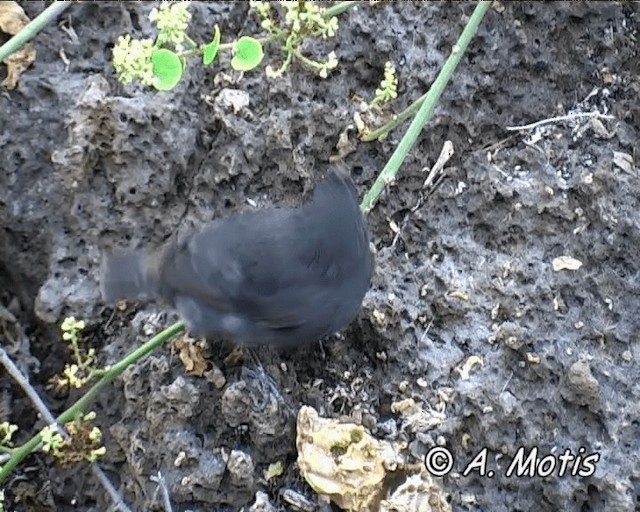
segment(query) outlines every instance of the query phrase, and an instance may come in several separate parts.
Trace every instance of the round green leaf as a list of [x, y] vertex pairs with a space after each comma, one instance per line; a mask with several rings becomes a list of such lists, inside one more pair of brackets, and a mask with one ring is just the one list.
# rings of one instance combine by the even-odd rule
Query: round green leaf
[[203, 51], [203, 61], [204, 65], [208, 65], [212, 63], [218, 53], [221, 36], [220, 31], [218, 25], [216, 25], [214, 31], [214, 36], [211, 42], [204, 46]]
[[182, 75], [182, 62], [176, 53], [166, 49], [158, 49], [153, 52], [151, 57], [154, 77], [154, 85], [158, 90], [163, 91], [169, 90], [175, 87]]
[[234, 46], [234, 56], [231, 61], [231, 65], [235, 70], [242, 71], [248, 71], [258, 66], [262, 60], [264, 56], [261, 43], [252, 37], [244, 36], [237, 40]]

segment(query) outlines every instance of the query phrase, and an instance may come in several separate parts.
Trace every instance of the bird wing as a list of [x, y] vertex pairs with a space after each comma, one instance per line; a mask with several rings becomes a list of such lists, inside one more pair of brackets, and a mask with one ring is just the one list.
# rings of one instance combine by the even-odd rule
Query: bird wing
[[[175, 286], [186, 294], [196, 297], [217, 311], [239, 314], [253, 322], [262, 324], [274, 329], [287, 329], [303, 326], [310, 314], [310, 307], [322, 307], [338, 293], [342, 282], [355, 272], [363, 250], [367, 250], [365, 236], [360, 222], [356, 191], [348, 176], [333, 172], [327, 180], [317, 185], [311, 201], [297, 208], [271, 208], [241, 214], [213, 224], [191, 238], [180, 257], [186, 258], [179, 265], [188, 271], [183, 272]], [[354, 242], [359, 246], [354, 251]]]
[[[237, 313], [253, 322], [262, 323], [273, 329], [284, 329], [297, 327], [304, 323], [303, 317], [295, 311], [300, 297], [293, 289], [297, 286], [305, 287], [308, 271], [294, 254], [301, 242], [291, 228], [293, 211], [274, 209], [242, 214], [212, 226], [192, 238], [183, 256], [189, 260], [178, 264], [187, 269], [177, 286], [180, 292], [197, 298], [217, 311]], [[237, 233], [244, 233], [238, 238]]]

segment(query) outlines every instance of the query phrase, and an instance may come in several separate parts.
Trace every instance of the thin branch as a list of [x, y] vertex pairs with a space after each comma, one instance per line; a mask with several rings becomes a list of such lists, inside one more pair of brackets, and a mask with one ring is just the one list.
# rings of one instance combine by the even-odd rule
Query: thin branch
[[563, 121], [568, 121], [580, 118], [593, 118], [610, 120], [615, 118], [614, 116], [602, 114], [598, 112], [590, 112], [586, 113], [577, 113], [554, 117], [545, 119], [526, 125], [506, 127], [506, 131], [521, 131], [530, 130], [542, 125], [562, 122]]
[[4, 349], [0, 347], [0, 362], [5, 368], [8, 373], [24, 391], [28, 398], [32, 402], [42, 418], [50, 425], [56, 425], [58, 430], [62, 436], [66, 434], [62, 428], [57, 424], [55, 419], [35, 390], [30, 384], [26, 378], [8, 355]]
[[48, 24], [55, 19], [66, 9], [72, 5], [72, 2], [56, 1], [50, 5], [40, 14], [24, 27], [17, 34], [7, 41], [4, 45], [0, 46], [0, 62], [19, 49], [31, 39]]
[[91, 464], [92, 471], [97, 480], [99, 481], [111, 498], [114, 506], [116, 510], [120, 510], [122, 512], [133, 512], [125, 503], [124, 500], [112, 484], [106, 475], [96, 462]]
[[151, 475], [150, 479], [157, 484], [160, 491], [162, 495], [162, 499], [165, 512], [172, 512], [172, 508], [168, 489], [164, 477], [161, 472], [158, 472], [157, 475]]
[[336, 16], [344, 12], [358, 3], [357, 1], [342, 1], [344, 2], [339, 2], [326, 9], [323, 14], [324, 19], [329, 19], [334, 16]]
[[[3, 348], [0, 347], [0, 363], [4, 366], [8, 373], [24, 391], [27, 396], [31, 401], [40, 415], [48, 425], [55, 425], [57, 432], [65, 439], [69, 439], [69, 435], [64, 429], [56, 420], [28, 380], [14, 363]], [[125, 512], [131, 512], [121, 497], [97, 463], [91, 463], [91, 468], [94, 475], [105, 489], [118, 509]]]

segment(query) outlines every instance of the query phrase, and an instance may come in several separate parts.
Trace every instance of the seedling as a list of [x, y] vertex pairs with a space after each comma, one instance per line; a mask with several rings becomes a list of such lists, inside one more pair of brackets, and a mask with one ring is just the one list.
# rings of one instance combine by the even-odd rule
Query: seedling
[[64, 439], [57, 429], [55, 425], [51, 425], [44, 427], [40, 433], [42, 441], [42, 451], [57, 456], [61, 453], [61, 450], [64, 445]]
[[337, 67], [338, 61], [335, 52], [330, 52], [324, 61], [314, 60], [302, 54], [301, 46], [305, 40], [313, 38], [327, 39], [335, 36], [338, 29], [338, 20], [336, 16], [328, 15], [328, 11], [319, 6], [314, 2], [299, 1], [295, 2], [278, 2], [284, 11], [284, 15], [276, 18], [270, 2], [262, 1], [252, 1], [252, 5], [261, 20], [261, 27], [271, 35], [271, 39], [281, 41], [285, 57], [281, 66], [277, 70], [268, 65], [266, 71], [267, 76], [273, 78], [281, 76], [287, 69], [293, 60], [297, 60], [302, 64], [318, 72], [320, 77], [326, 78], [329, 71]]
[[13, 444], [12, 441], [13, 434], [18, 430], [17, 426], [5, 421], [5, 422], [0, 423], [0, 452], [4, 452], [11, 453]]
[[371, 126], [379, 125], [386, 118], [396, 118], [395, 114], [389, 113], [385, 108], [393, 99], [397, 98], [397, 92], [398, 80], [395, 67], [388, 60], [385, 64], [383, 77], [378, 87], [375, 91], [373, 99], [368, 103], [362, 100], [359, 104], [359, 110], [354, 113], [354, 123], [361, 139], [366, 140], [371, 130]]
[[98, 458], [106, 453], [106, 447], [100, 446], [102, 435], [100, 429], [91, 423], [96, 417], [94, 411], [80, 416], [77, 420], [65, 424], [65, 429], [69, 435], [66, 439], [59, 433], [55, 425], [46, 426], [40, 433], [42, 441], [42, 451], [51, 454], [63, 464], [77, 463], [82, 461], [95, 462]]
[[397, 90], [398, 80], [395, 68], [392, 63], [388, 61], [385, 63], [384, 72], [384, 77], [381, 82], [379, 87], [376, 89], [374, 98], [370, 104], [370, 108], [378, 108], [383, 105], [396, 98], [397, 98]]
[[86, 327], [84, 320], [78, 321], [72, 316], [64, 319], [61, 328], [63, 340], [69, 342], [72, 352], [73, 363], [65, 365], [62, 376], [56, 376], [51, 379], [53, 383], [57, 388], [72, 387], [78, 389], [85, 385], [92, 377], [99, 375], [102, 371], [95, 367], [96, 357], [96, 353], [94, 348], [90, 348], [86, 351], [82, 349], [80, 332]]
[[188, 36], [187, 30], [191, 16], [188, 2], [164, 3], [150, 12], [150, 19], [156, 26], [158, 33], [155, 39], [134, 39], [128, 34], [120, 36], [113, 50], [112, 63], [120, 81], [124, 84], [137, 81], [161, 91], [171, 90], [177, 85], [183, 74], [187, 61], [190, 57], [199, 56], [205, 66], [214, 62], [220, 51], [230, 50], [233, 54], [230, 64], [234, 70], [245, 72], [255, 69], [264, 60], [263, 43], [277, 42], [284, 53], [284, 60], [276, 70], [267, 65], [266, 76], [273, 78], [281, 76], [294, 60], [315, 71], [325, 79], [329, 72], [337, 66], [338, 60], [335, 52], [330, 52], [325, 60], [315, 60], [304, 55], [301, 50], [302, 43], [312, 38], [326, 39], [335, 36], [338, 28], [338, 19], [331, 13], [345, 10], [350, 5], [337, 5], [328, 10], [320, 7], [314, 2], [278, 2], [281, 11], [277, 13], [269, 2], [251, 0], [251, 5], [261, 21], [261, 26], [268, 35], [259, 39], [245, 35], [230, 43], [221, 43], [221, 33], [217, 24], [214, 28], [211, 41], [199, 45]]
[[154, 41], [150, 39], [135, 40], [128, 34], [121, 36], [113, 50], [112, 63], [120, 81], [124, 84], [137, 81], [161, 91], [173, 89], [180, 80], [189, 57], [200, 56], [205, 65], [212, 64], [220, 49], [232, 49], [234, 56], [231, 62], [233, 68], [242, 71], [248, 71], [258, 66], [263, 58], [262, 44], [258, 40], [245, 36], [232, 43], [220, 44], [221, 35], [218, 25], [214, 26], [212, 41], [199, 45], [189, 37], [186, 31], [191, 18], [188, 2], [179, 2], [174, 4], [165, 3], [152, 10], [149, 17], [159, 31]]

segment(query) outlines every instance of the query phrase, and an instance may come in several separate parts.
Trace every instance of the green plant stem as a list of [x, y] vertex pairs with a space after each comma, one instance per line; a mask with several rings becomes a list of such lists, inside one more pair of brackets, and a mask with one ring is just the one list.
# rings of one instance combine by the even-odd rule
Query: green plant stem
[[89, 370], [89, 372], [87, 378], [89, 381], [94, 379], [103, 377], [109, 370], [111, 368], [93, 368]]
[[[161, 332], [107, 370], [102, 378], [95, 384], [78, 400], [69, 408], [56, 418], [57, 423], [63, 424], [73, 420], [85, 410], [98, 393], [118, 376], [127, 368], [144, 357], [177, 334], [185, 329], [184, 323], [180, 321]], [[0, 485], [7, 478], [19, 463], [35, 450], [42, 440], [41, 434], [39, 432], [24, 444], [14, 449], [11, 458], [7, 460], [0, 470]]]
[[[369, 142], [376, 140], [387, 134], [405, 121], [416, 114], [429, 94], [429, 91], [416, 100], [401, 113], [393, 116], [393, 117], [389, 122], [373, 131], [365, 133], [361, 138], [362, 141]], [[372, 108], [375, 103], [375, 99], [371, 104]]]
[[[203, 53], [201, 47], [197, 47], [177, 53], [178, 57], [183, 58], [189, 58]], [[231, 50], [236, 43], [235, 41], [228, 43], [221, 43], [219, 46], [219, 51], [226, 50]], [[276, 37], [272, 36], [266, 36], [261, 38], [254, 38], [259, 42], [264, 45], [276, 39]]]
[[326, 19], [330, 19], [334, 16], [336, 16], [344, 12], [359, 3], [356, 1], [342, 1], [344, 2], [339, 2], [326, 9], [323, 13], [323, 17]]
[[[436, 97], [433, 91], [442, 75], [444, 82], [442, 85], [443, 90], [458, 64], [477, 28], [476, 26], [466, 39], [464, 34], [472, 23], [477, 12], [481, 5], [479, 4], [457, 42], [456, 49], [448, 59], [430, 90], [415, 101], [401, 113], [393, 116], [392, 120], [387, 123], [383, 126], [362, 136], [361, 140], [368, 142], [378, 139], [383, 136], [414, 115], [419, 110], [423, 103], [428, 98], [435, 105], [442, 91]], [[482, 12], [478, 21], [478, 25], [485, 13]]]
[[302, 53], [298, 50], [292, 50], [292, 54], [301, 62], [306, 65], [312, 68], [317, 70], [323, 68], [322, 64], [312, 60], [308, 58], [301, 54]]
[[199, 45], [185, 33], [184, 38], [184, 39], [191, 47], [191, 49], [198, 49], [198, 47]]
[[84, 368], [84, 366], [82, 362], [82, 357], [78, 346], [78, 342], [77, 335], [74, 334], [71, 341], [72, 349], [74, 356], [75, 361], [80, 369]]
[[362, 201], [360, 207], [363, 212], [367, 213], [372, 209], [379, 196], [386, 184], [394, 180], [400, 166], [415, 143], [423, 127], [430, 118], [437, 102], [461, 59], [486, 12], [492, 6], [492, 0], [479, 2], [458, 40], [451, 54], [426, 95], [426, 97], [407, 131], [399, 143], [395, 151]]
[[[275, 40], [281, 38], [280, 36], [276, 35], [269, 35], [271, 36], [266, 36], [255, 38], [254, 39], [263, 45]], [[226, 43], [222, 43], [218, 46], [220, 50], [228, 49], [232, 49], [235, 45], [236, 41]]]
[[49, 23], [59, 16], [62, 12], [70, 6], [74, 2], [59, 1], [55, 1], [21, 30], [4, 44], [0, 48], [0, 62], [19, 49], [31, 39]]
[[194, 48], [175, 54], [179, 57], [185, 59], [200, 55], [204, 52], [199, 48]]

